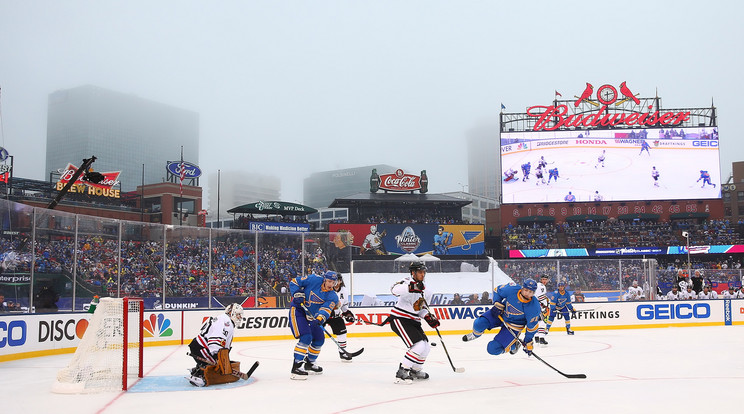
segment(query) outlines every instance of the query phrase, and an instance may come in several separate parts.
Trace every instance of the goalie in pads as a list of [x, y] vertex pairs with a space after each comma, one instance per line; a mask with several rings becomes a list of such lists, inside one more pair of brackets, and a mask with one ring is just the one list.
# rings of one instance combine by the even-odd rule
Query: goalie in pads
[[229, 352], [233, 338], [235, 326], [243, 319], [243, 307], [239, 304], [230, 304], [225, 308], [225, 313], [218, 316], [209, 318], [202, 326], [198, 335], [193, 339], [189, 345], [190, 354], [196, 363], [196, 367], [191, 370], [188, 379], [193, 386], [202, 386], [226, 383], [237, 381], [240, 377], [240, 363], [229, 360]]

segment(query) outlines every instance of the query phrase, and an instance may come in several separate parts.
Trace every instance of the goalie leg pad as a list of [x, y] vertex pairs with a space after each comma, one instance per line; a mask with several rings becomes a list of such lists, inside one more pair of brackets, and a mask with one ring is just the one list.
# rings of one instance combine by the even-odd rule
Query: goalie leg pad
[[230, 364], [231, 370], [229, 374], [222, 374], [217, 366], [209, 366], [204, 369], [204, 379], [207, 386], [234, 382], [238, 381], [239, 377], [232, 375], [232, 371], [239, 372], [240, 370], [240, 362], [234, 361]]
[[219, 350], [216, 358], [217, 362], [216, 364], [218, 369], [218, 372], [224, 375], [230, 374], [232, 371], [231, 362], [229, 358], [229, 350], [225, 348]]

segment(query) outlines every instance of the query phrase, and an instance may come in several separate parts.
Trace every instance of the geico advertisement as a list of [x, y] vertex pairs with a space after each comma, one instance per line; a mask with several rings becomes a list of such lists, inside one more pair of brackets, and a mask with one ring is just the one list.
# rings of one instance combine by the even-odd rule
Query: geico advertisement
[[[49, 315], [5, 315], [0, 318], [0, 356], [19, 353], [51, 350], [76, 347], [83, 336], [88, 330], [92, 315], [88, 313], [58, 313]], [[143, 336], [145, 343], [150, 342], [176, 340], [180, 343], [181, 327], [181, 311], [163, 312], [145, 313], [143, 323]]]

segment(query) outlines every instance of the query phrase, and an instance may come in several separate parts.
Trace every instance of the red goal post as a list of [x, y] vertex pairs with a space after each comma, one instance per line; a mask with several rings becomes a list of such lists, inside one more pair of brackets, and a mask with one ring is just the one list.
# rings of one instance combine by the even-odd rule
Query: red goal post
[[143, 335], [144, 303], [142, 298], [102, 298], [96, 309], [82, 338], [68, 366], [59, 371], [52, 391], [60, 393], [84, 393], [104, 391], [128, 390], [128, 377], [143, 378]]

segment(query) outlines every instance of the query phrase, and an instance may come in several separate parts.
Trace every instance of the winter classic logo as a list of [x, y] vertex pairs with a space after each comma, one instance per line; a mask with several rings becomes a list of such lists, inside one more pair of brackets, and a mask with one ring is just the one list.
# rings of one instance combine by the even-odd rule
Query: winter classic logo
[[407, 226], [400, 235], [395, 235], [395, 240], [399, 248], [404, 251], [411, 253], [417, 250], [421, 243], [421, 239], [417, 236], [412, 228], [409, 226]]

